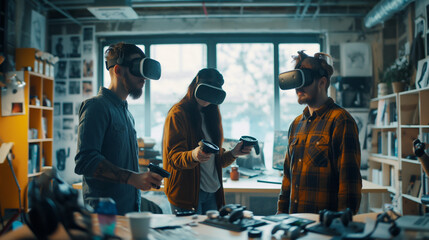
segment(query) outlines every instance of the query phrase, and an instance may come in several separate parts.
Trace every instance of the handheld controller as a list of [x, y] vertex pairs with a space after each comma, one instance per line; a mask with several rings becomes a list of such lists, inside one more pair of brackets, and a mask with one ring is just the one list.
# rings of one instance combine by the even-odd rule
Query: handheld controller
[[208, 141], [204, 139], [200, 141], [199, 144], [201, 147], [203, 152], [208, 153], [218, 154], [219, 152], [219, 147], [215, 144]]
[[257, 155], [259, 155], [260, 151], [258, 141], [257, 139], [251, 136], [241, 136], [240, 141], [243, 141], [243, 146], [242, 144], [241, 150], [246, 146], [253, 146]]
[[158, 174], [164, 178], [168, 178], [170, 177], [170, 173], [162, 168], [159, 167], [151, 163], [150, 163], [148, 167], [150, 170], [150, 171]]

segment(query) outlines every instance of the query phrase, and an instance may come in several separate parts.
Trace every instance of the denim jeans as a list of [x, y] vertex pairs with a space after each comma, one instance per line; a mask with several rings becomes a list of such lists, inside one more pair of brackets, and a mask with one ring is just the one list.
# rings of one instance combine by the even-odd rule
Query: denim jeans
[[[199, 194], [199, 199], [198, 206], [196, 210], [196, 213], [200, 215], [205, 214], [209, 210], [218, 210], [216, 201], [216, 197], [215, 193], [209, 193], [204, 191], [200, 189]], [[176, 210], [179, 211], [189, 211], [189, 209], [186, 209], [178, 207], [172, 204], [169, 205], [171, 205], [172, 213], [175, 214]]]

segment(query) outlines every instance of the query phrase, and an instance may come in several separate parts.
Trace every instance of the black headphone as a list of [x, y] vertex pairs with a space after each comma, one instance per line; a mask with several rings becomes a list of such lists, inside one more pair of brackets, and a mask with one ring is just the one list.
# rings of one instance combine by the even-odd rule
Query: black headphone
[[117, 61], [116, 61], [118, 65], [121, 65], [123, 63], [124, 59], [124, 51], [121, 49], [118, 55], [118, 57]]
[[398, 236], [401, 231], [401, 227], [400, 229], [396, 224], [395, 220], [390, 217], [389, 212], [396, 216], [396, 217], [400, 217], [397, 213], [392, 210], [390, 210], [387, 212], [383, 212], [385, 213], [378, 214], [373, 228], [370, 232], [363, 236], [347, 236], [349, 235], [342, 236], [342, 239], [345, 240], [367, 239], [372, 239], [371, 237], [374, 232], [375, 232], [377, 228], [379, 223], [383, 222], [384, 223], [389, 223], [392, 225], [388, 228], [389, 234], [393, 237], [394, 237]]
[[[29, 200], [31, 203], [31, 208], [27, 216], [23, 216], [25, 222], [38, 239], [46, 239], [58, 229], [59, 223], [63, 224], [63, 225], [71, 239], [85, 239], [85, 235], [79, 235], [79, 237], [74, 237], [70, 232], [71, 228], [85, 232], [89, 240], [93, 238], [91, 218], [89, 211], [83, 207], [79, 206], [77, 199], [78, 197], [78, 192], [65, 182], [56, 174], [56, 170], [52, 169], [44, 172], [39, 178], [32, 181], [29, 186]], [[76, 212], [80, 213], [83, 218], [83, 222], [84, 226], [77, 224], [74, 218]]]
[[321, 224], [325, 227], [329, 227], [334, 219], [339, 218], [340, 218], [344, 226], [348, 226], [349, 223], [352, 222], [353, 217], [353, 213], [350, 208], [345, 209], [345, 210], [337, 212], [324, 209], [319, 212], [319, 218], [320, 224]]
[[[396, 224], [395, 220], [392, 219], [388, 213], [389, 212], [384, 212], [386, 213], [379, 214], [376, 221], [379, 222], [390, 223], [391, 225], [388, 230], [391, 235], [391, 236], [395, 237], [395, 236], [399, 235], [399, 234], [401, 230]], [[393, 210], [392, 212], [394, 213]]]

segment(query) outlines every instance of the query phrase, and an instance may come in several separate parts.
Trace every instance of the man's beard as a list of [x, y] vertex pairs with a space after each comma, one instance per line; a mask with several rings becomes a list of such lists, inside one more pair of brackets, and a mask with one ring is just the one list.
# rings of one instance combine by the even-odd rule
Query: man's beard
[[142, 93], [143, 93], [142, 88], [140, 89], [134, 89], [130, 90], [129, 94], [132, 98], [133, 99], [137, 99], [141, 97]]
[[318, 97], [317, 86], [316, 84], [313, 88], [307, 89], [307, 91], [305, 91], [301, 89], [297, 89], [296, 92], [300, 91], [305, 93], [306, 94], [304, 98], [300, 98], [298, 95], [298, 103], [302, 105], [305, 104], [306, 104], [310, 106], [314, 105], [316, 102]]
[[126, 73], [125, 78], [126, 87], [128, 88], [129, 95], [130, 95], [132, 99], [136, 99], [140, 98], [143, 92], [142, 88], [134, 88], [130, 80], [129, 81], [130, 77], [129, 73]]

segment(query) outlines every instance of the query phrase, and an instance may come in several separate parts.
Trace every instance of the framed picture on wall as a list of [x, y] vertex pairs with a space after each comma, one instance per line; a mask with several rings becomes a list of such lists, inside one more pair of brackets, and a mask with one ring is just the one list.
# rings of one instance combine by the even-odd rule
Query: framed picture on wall
[[346, 77], [353, 76], [359, 76], [363, 77], [366, 76], [372, 76], [372, 55], [370, 45], [366, 43], [360, 42], [355, 42], [353, 43], [344, 43], [340, 45], [341, 69], [341, 75]]
[[[428, 18], [429, 16], [429, 4], [427, 5], [426, 6], [426, 18]], [[429, 26], [427, 26], [428, 27], [429, 29]]]
[[429, 71], [428, 67], [429, 61], [429, 57], [425, 57], [427, 58], [418, 61], [416, 76], [415, 82], [416, 88], [417, 89], [423, 88], [429, 85]]
[[415, 32], [414, 36], [417, 36], [417, 34], [421, 34], [422, 38], [423, 36], [423, 39], [426, 33], [426, 28], [425, 19], [423, 17], [419, 17], [415, 19]]

